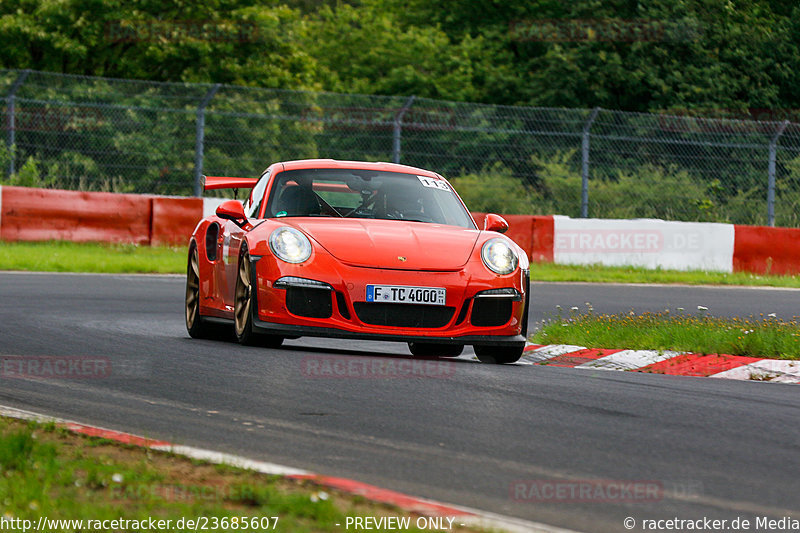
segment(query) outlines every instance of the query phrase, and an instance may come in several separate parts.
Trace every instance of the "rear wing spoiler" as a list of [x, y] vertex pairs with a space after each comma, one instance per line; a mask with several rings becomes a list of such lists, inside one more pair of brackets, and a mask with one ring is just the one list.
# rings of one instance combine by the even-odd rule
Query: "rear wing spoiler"
[[211, 176], [203, 176], [204, 182], [204, 190], [227, 189], [252, 189], [256, 184], [259, 178], [224, 177]]

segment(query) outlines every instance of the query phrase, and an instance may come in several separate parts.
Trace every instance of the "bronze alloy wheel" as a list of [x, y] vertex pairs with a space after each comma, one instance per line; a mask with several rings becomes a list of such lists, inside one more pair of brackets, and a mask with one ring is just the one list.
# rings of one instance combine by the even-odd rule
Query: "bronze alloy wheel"
[[253, 329], [253, 289], [251, 279], [251, 263], [249, 253], [244, 246], [240, 258], [234, 296], [234, 322], [236, 338], [242, 345], [257, 345], [265, 347], [278, 348], [284, 340], [281, 336], [257, 334]]
[[185, 311], [186, 327], [191, 337], [200, 337], [202, 329], [202, 319], [199, 313], [199, 302], [200, 298], [199, 291], [199, 265], [198, 252], [195, 246], [190, 253], [187, 268], [187, 273], [185, 299]]
[[200, 314], [200, 288], [199, 253], [196, 247], [192, 246], [188, 259], [185, 301], [185, 315], [187, 331], [192, 338], [219, 340], [230, 340], [230, 326], [215, 323]]
[[238, 339], [242, 342], [244, 336], [248, 338], [252, 336], [251, 305], [251, 269], [249, 253], [244, 249], [240, 258], [237, 279], [235, 287], [234, 313], [235, 331]]

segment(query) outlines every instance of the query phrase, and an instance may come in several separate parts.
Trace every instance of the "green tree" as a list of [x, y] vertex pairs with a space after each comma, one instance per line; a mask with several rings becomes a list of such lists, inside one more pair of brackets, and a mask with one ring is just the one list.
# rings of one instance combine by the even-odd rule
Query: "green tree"
[[281, 5], [265, 6], [252, 1], [222, 0], [207, 2], [164, 3], [151, 0], [126, 1], [115, 0], [12, 0], [0, 3], [0, 40], [3, 44], [0, 67], [21, 68], [89, 75], [169, 81], [214, 82], [292, 88], [315, 88], [315, 62], [302, 48], [304, 25], [299, 11]]
[[346, 4], [333, 8], [325, 6], [310, 19], [307, 46], [311, 55], [319, 61], [322, 83], [327, 90], [368, 94], [409, 95], [461, 101], [482, 101], [497, 90], [496, 84], [507, 85], [514, 78], [508, 56], [496, 43], [481, 36], [464, 36], [454, 39], [437, 27], [428, 25], [417, 26], [404, 24], [396, 14], [383, 8], [382, 2], [367, 2], [357, 7]]

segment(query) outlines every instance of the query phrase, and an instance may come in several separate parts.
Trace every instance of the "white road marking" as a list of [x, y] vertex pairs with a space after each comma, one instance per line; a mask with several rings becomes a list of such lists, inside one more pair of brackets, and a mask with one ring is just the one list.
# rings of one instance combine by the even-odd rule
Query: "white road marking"
[[778, 360], [766, 359], [753, 362], [753, 363], [734, 368], [709, 376], [713, 378], [747, 380], [766, 381], [786, 383], [800, 383], [800, 361], [792, 360]]
[[576, 368], [584, 368], [604, 370], [620, 370], [624, 371], [637, 369], [684, 354], [684, 352], [645, 350], [624, 350], [577, 366]]
[[548, 345], [541, 348], [524, 352], [522, 359], [528, 362], [537, 363], [559, 356], [579, 351], [586, 349], [586, 347], [573, 345]]

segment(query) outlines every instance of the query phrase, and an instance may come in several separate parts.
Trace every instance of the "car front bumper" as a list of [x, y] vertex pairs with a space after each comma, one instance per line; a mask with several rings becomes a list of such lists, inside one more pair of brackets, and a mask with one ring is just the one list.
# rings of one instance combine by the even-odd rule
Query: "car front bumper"
[[[524, 312], [527, 305], [528, 291], [527, 270], [506, 276], [485, 273], [481, 264], [477, 275], [470, 275], [470, 266], [459, 272], [431, 272], [397, 271], [352, 267], [333, 260], [322, 268], [305, 271], [295, 265], [279, 265], [256, 256], [252, 260], [252, 316], [254, 328], [262, 333], [287, 337], [309, 336], [347, 339], [473, 345], [488, 345], [524, 348], [527, 316]], [[452, 317], [442, 327], [415, 327], [384, 325], [364, 322], [359, 316], [356, 305], [364, 306], [365, 288], [368, 283], [380, 283], [415, 286], [439, 286], [447, 288], [447, 305], [454, 309]], [[290, 311], [287, 302], [287, 290], [276, 285], [276, 280], [288, 276], [309, 279], [326, 284], [330, 289], [315, 289], [327, 293], [331, 308], [331, 315], [323, 317], [299, 316]], [[509, 319], [503, 323], [482, 327], [471, 324], [471, 316], [476, 296], [485, 290], [514, 288], [520, 296], [508, 302], [511, 307]]]

